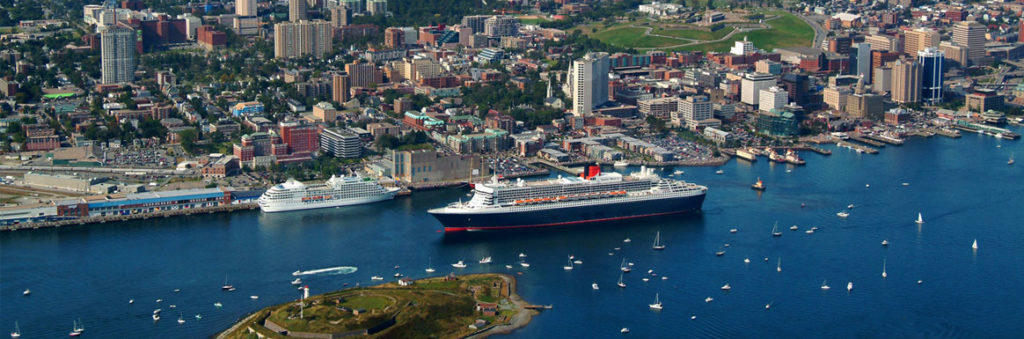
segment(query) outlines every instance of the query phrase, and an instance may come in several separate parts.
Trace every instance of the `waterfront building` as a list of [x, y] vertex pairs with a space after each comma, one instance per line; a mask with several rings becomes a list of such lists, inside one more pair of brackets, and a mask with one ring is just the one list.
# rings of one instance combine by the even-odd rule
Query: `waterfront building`
[[567, 85], [573, 106], [573, 113], [578, 116], [588, 115], [594, 108], [603, 104], [609, 100], [608, 74], [610, 67], [610, 62], [607, 53], [598, 52], [596, 53], [589, 53], [580, 59], [574, 61], [570, 68]]
[[113, 84], [128, 83], [133, 81], [136, 63], [135, 51], [136, 43], [136, 32], [132, 29], [115, 25], [115, 26], [106, 27], [101, 34], [101, 82], [104, 84]]
[[442, 154], [432, 149], [406, 150], [402, 151], [392, 150], [391, 155], [392, 161], [390, 170], [394, 179], [413, 184], [426, 185], [457, 181], [467, 181], [472, 177], [476, 178], [487, 177], [491, 175], [490, 169], [486, 162], [475, 156], [469, 155]]
[[307, 21], [303, 20], [296, 22], [279, 23], [274, 25], [274, 44], [275, 58], [289, 59], [310, 56], [317, 58], [321, 58], [332, 50], [333, 32], [330, 23], [322, 20]]
[[892, 64], [892, 77], [891, 98], [894, 102], [903, 104], [920, 102], [922, 81], [922, 69], [920, 64], [914, 61], [898, 60]]
[[320, 146], [322, 151], [338, 158], [356, 158], [362, 156], [362, 142], [358, 135], [346, 129], [338, 128], [326, 128], [320, 136]]
[[760, 101], [760, 90], [770, 88], [776, 85], [776, 80], [774, 76], [770, 74], [756, 73], [746, 73], [741, 81], [741, 102], [754, 106], [759, 105]]
[[[974, 21], [962, 21], [956, 23], [953, 27], [952, 41], [957, 44], [967, 48], [968, 59], [971, 65], [976, 64], [982, 60], [985, 56], [985, 52], [984, 45], [986, 40], [985, 36], [986, 32], [986, 27]], [[969, 63], [961, 63], [966, 67]]]
[[1003, 95], [998, 94], [997, 90], [984, 88], [975, 88], [973, 92], [967, 95], [965, 99], [965, 105], [968, 110], [974, 112], [1000, 111], [1003, 109], [1004, 101]]
[[759, 111], [755, 120], [755, 125], [757, 132], [768, 136], [781, 137], [788, 137], [797, 135], [799, 130], [797, 117], [793, 112], [786, 110], [779, 110], [777, 109], [769, 112]]
[[718, 145], [724, 144], [733, 140], [733, 134], [729, 132], [724, 131], [714, 127], [708, 127], [704, 129], [703, 134], [706, 138]]
[[319, 128], [314, 125], [308, 125], [304, 124], [299, 121], [291, 121], [285, 122], [283, 121], [279, 123], [279, 134], [283, 143], [287, 146], [288, 153], [293, 154], [297, 154], [311, 153], [319, 148]]
[[927, 102], [936, 103], [943, 101], [943, 73], [944, 69], [943, 64], [944, 58], [944, 54], [936, 48], [929, 48], [918, 53], [918, 62], [922, 67], [922, 92], [921, 99]]

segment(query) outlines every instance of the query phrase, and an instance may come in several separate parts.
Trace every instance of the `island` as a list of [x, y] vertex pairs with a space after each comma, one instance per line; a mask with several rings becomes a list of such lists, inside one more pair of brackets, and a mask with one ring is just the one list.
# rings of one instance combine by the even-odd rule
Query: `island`
[[225, 339], [248, 338], [282, 338], [291, 337], [314, 338], [340, 338], [354, 336], [409, 338], [415, 337], [432, 338], [482, 338], [493, 334], [506, 333], [525, 326], [539, 310], [551, 307], [530, 305], [516, 294], [516, 279], [510, 275], [492, 274], [450, 275], [414, 280], [407, 278], [375, 286], [352, 288], [313, 296], [268, 307], [253, 313], [217, 336]]

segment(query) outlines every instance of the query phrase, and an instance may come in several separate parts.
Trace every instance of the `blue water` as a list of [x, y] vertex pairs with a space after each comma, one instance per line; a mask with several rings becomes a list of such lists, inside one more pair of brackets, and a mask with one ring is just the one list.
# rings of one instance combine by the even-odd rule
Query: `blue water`
[[[290, 272], [344, 266], [359, 267], [354, 273], [302, 277], [314, 294], [370, 282], [373, 274], [390, 278], [395, 271], [422, 278], [429, 260], [441, 274], [452, 270], [450, 264], [463, 258], [471, 265], [460, 272], [503, 272], [521, 251], [533, 267], [521, 269], [519, 292], [529, 302], [555, 305], [509, 337], [610, 337], [626, 326], [638, 337], [694, 336], [699, 337], [1014, 337], [1024, 333], [1024, 312], [1022, 256], [1024, 205], [1024, 167], [1005, 165], [1011, 151], [1024, 158], [1023, 143], [967, 134], [961, 139], [911, 139], [902, 147], [886, 147], [877, 155], [858, 154], [838, 147], [830, 157], [806, 153], [807, 166], [797, 168], [765, 162], [732, 161], [721, 167], [726, 173], [715, 176], [715, 168], [686, 168], [682, 178], [711, 187], [702, 213], [670, 218], [530, 232], [476, 234], [466, 237], [447, 237], [438, 232], [440, 226], [424, 210], [467, 196], [463, 189], [417, 192], [414, 196], [368, 206], [266, 215], [257, 211], [0, 233], [0, 328], [8, 332], [18, 320], [25, 338], [66, 336], [74, 319], [82, 319], [88, 337], [201, 337], [218, 333], [249, 312], [298, 297]], [[625, 275], [626, 289], [615, 287], [622, 258], [635, 263], [633, 272]], [[561, 270], [569, 253], [585, 262], [571, 272]], [[649, 246], [659, 229], [668, 249], [656, 253]], [[659, 292], [666, 309], [654, 313], [647, 308]], [[759, 176], [769, 187], [762, 195], [748, 188]], [[834, 215], [850, 204], [857, 205], [845, 221]], [[156, 324], [149, 318], [155, 308], [163, 308], [163, 319]], [[651, 268], [660, 275], [645, 284], [640, 279]], [[775, 221], [785, 235], [774, 239], [769, 233]], [[493, 256], [495, 263], [485, 267], [475, 263], [483, 256]], [[230, 293], [219, 290], [225, 279], [239, 290]], [[920, 211], [927, 222], [919, 227], [913, 221]], [[825, 278], [833, 288], [827, 292], [819, 288]], [[811, 236], [803, 232], [813, 225], [821, 228]], [[881, 279], [883, 258], [889, 278]], [[34, 291], [30, 297], [20, 295], [26, 287]], [[188, 323], [175, 323], [180, 311]], [[892, 243], [885, 249], [879, 243], [885, 238]], [[852, 281], [855, 288], [847, 294], [846, 283]], [[981, 249], [970, 249], [975, 238]], [[780, 257], [782, 272], [774, 270]], [[727, 282], [733, 290], [719, 290]]]

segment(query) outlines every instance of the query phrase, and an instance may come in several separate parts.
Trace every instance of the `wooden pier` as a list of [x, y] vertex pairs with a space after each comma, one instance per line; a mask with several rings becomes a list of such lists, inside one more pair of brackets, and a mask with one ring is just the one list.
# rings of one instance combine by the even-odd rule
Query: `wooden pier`
[[878, 150], [871, 147], [866, 146], [854, 143], [843, 141], [837, 141], [837, 145], [841, 147], [847, 147], [852, 148], [856, 150], [860, 150], [862, 152], [870, 154], [876, 154], [880, 152]]
[[872, 135], [865, 135], [865, 137], [872, 140], [881, 142], [892, 145], [899, 146], [903, 145], [904, 141], [900, 139], [891, 138], [887, 137]]
[[935, 128], [926, 128], [925, 130], [931, 133], [942, 136], [952, 138], [960, 138], [962, 134], [955, 132], [955, 130], [950, 131], [950, 130]]
[[885, 145], [884, 143], [866, 138], [861, 136], [849, 135], [849, 139], [865, 144], [876, 147], [884, 147]]

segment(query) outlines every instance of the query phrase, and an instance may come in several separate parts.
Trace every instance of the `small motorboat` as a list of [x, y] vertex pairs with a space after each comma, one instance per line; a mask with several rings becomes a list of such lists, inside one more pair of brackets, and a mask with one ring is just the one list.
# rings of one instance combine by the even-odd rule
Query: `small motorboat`
[[259, 297], [256, 295], [252, 295], [249, 297], [253, 300], [257, 300]]
[[733, 228], [728, 231], [731, 233], [737, 233], [738, 231], [738, 229], [734, 228]]
[[464, 260], [460, 260], [456, 263], [450, 265], [455, 268], [465, 268], [468, 266], [462, 261]]
[[216, 308], [220, 308], [223, 307], [222, 303], [218, 302], [216, 302], [213, 304]]
[[623, 327], [620, 331], [620, 333], [624, 333], [622, 334], [628, 333], [630, 332], [629, 328]]
[[488, 256], [483, 258], [478, 261], [480, 265], [481, 264], [488, 264], [492, 263], [492, 258]]
[[731, 290], [731, 286], [727, 283], [726, 284], [721, 287], [721, 288], [723, 291], [727, 291]]
[[595, 290], [599, 290], [599, 287], [597, 283], [595, 282], [593, 283], [592, 284], [592, 289]]
[[302, 282], [303, 281], [299, 278], [297, 278], [292, 281], [291, 282], [292, 285], [300, 285]]
[[792, 225], [790, 228], [791, 231], [795, 231], [798, 230], [799, 227], [796, 225]]
[[23, 296], [29, 296], [31, 293], [30, 289], [27, 289], [23, 291]]
[[707, 297], [706, 299], [705, 297], [705, 302], [708, 303], [712, 302], [714, 299], [711, 297]]
[[887, 239], [885, 239], [881, 241], [881, 245], [884, 247], [889, 245], [889, 243]]
[[371, 280], [383, 280], [383, 277], [381, 276], [373, 276], [372, 275]]

